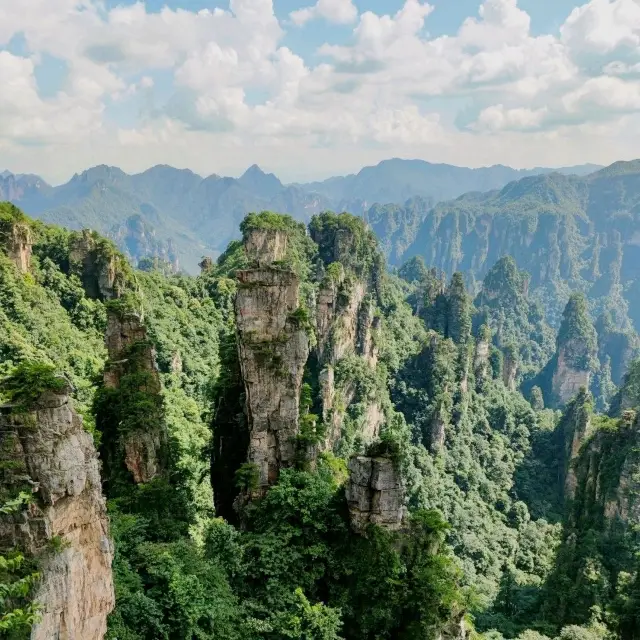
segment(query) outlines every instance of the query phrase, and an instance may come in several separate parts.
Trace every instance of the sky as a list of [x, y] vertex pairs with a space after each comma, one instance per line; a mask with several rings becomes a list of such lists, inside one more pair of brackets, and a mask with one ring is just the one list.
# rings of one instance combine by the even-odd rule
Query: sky
[[190, 169], [202, 174], [239, 175], [253, 163], [287, 181], [313, 180], [352, 172], [390, 157], [418, 158], [472, 167], [503, 164], [520, 168], [612, 162], [640, 157], [640, 0], [146, 0], [0, 0], [0, 168], [19, 173], [36, 173], [55, 185], [96, 164], [115, 165], [133, 173], [160, 163]]

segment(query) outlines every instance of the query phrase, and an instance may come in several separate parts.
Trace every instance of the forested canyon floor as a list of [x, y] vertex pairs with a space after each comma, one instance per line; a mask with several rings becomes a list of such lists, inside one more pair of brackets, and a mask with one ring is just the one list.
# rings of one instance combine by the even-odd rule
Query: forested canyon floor
[[485, 637], [591, 639], [640, 637], [640, 603], [638, 478], [640, 370], [632, 307], [621, 306], [615, 268], [597, 300], [575, 285], [557, 318], [531, 288], [532, 279], [508, 256], [499, 256], [471, 295], [462, 272], [444, 276], [416, 257], [391, 274], [372, 228], [349, 214], [318, 213], [308, 225], [275, 213], [249, 214], [241, 224], [242, 240], [232, 242], [216, 262], [204, 260], [198, 277], [132, 268], [113, 245], [95, 233], [68, 231], [32, 220], [10, 204], [0, 204], [0, 426], [2, 601], [0, 628], [8, 638], [73, 637], [136, 640], [162, 638], [352, 640]]

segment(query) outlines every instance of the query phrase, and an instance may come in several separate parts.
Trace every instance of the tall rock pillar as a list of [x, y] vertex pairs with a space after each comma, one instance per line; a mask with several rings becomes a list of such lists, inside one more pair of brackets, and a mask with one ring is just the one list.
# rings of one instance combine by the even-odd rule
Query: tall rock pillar
[[238, 336], [238, 348], [241, 372], [246, 394], [246, 404], [250, 434], [248, 461], [258, 468], [258, 489], [261, 493], [278, 480], [280, 468], [292, 466], [296, 452], [296, 437], [299, 433], [300, 394], [305, 364], [309, 355], [310, 341], [299, 304], [299, 279], [293, 271], [273, 265], [284, 259], [287, 249], [286, 231], [255, 229], [245, 234], [245, 249], [252, 268], [237, 272], [238, 288], [235, 306]]
[[41, 620], [32, 629], [31, 640], [71, 639], [101, 640], [107, 631], [107, 616], [112, 610], [115, 602], [111, 568], [112, 548], [104, 499], [102, 493], [98, 458], [91, 436], [83, 429], [82, 420], [74, 410], [69, 397], [71, 388], [63, 379], [55, 391], [45, 391], [30, 406], [8, 405], [0, 407], [0, 476], [4, 490], [13, 491], [31, 487], [33, 500], [24, 511], [0, 517], [0, 544], [4, 549], [17, 548], [37, 560], [41, 579], [34, 597], [41, 606]]

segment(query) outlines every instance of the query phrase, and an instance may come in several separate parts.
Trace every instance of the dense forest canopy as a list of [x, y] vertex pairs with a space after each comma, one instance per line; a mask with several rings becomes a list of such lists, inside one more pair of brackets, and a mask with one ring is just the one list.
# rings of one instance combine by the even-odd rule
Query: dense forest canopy
[[[175, 275], [162, 261], [147, 259], [134, 269], [112, 243], [95, 233], [71, 231], [32, 220], [11, 204], [0, 204], [0, 366], [1, 386], [0, 629], [8, 638], [23, 638], [49, 618], [40, 586], [79, 541], [57, 534], [36, 552], [11, 530], [38, 510], [52, 514], [56, 502], [28, 483], [21, 456], [28, 460], [29, 428], [38, 428], [49, 407], [43, 399], [68, 393], [90, 441], [85, 450], [98, 451], [113, 548], [114, 607], [109, 607], [107, 639], [357, 640], [447, 638], [598, 639], [640, 637], [639, 446], [640, 365], [633, 304], [627, 305], [631, 274], [602, 226], [602, 261], [596, 298], [579, 269], [562, 289], [523, 269], [521, 254], [487, 255], [482, 280], [471, 281], [472, 268], [417, 257], [390, 271], [371, 224], [349, 214], [319, 213], [306, 225], [288, 216], [263, 211], [243, 218], [239, 235], [216, 260], [202, 260], [200, 276]], [[591, 208], [602, 180], [633, 178], [597, 174], [588, 181], [560, 176], [528, 179], [516, 188], [560, 203], [552, 210], [526, 209], [542, 226], [565, 215], [561, 207]], [[497, 207], [512, 207], [516, 186], [486, 197]], [[455, 206], [473, 209], [470, 197]], [[542, 295], [554, 289], [553, 304]]]

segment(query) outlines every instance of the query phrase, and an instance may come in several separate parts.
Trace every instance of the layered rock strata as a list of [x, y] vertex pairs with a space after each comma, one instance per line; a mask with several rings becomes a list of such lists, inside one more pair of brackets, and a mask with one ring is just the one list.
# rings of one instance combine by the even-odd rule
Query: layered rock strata
[[9, 258], [16, 266], [20, 273], [24, 274], [28, 272], [30, 268], [32, 252], [32, 243], [33, 243], [31, 231], [28, 225], [16, 222], [9, 225], [0, 235], [2, 238], [2, 243], [6, 249], [7, 254]]
[[406, 508], [404, 504], [405, 491], [400, 472], [393, 460], [385, 457], [376, 457], [358, 456], [352, 458], [349, 463], [350, 476], [346, 488], [346, 497], [348, 504], [351, 524], [354, 531], [362, 533], [370, 523], [380, 526], [390, 531], [397, 531], [401, 529], [406, 515]]
[[[291, 271], [264, 265], [267, 259], [281, 259], [286, 242], [279, 231], [250, 234], [246, 249], [250, 260], [261, 267], [237, 272], [238, 290], [235, 303], [240, 367], [246, 394], [246, 404], [250, 433], [248, 461], [258, 468], [258, 490], [262, 492], [278, 480], [280, 469], [293, 465], [296, 453], [296, 437], [299, 433], [300, 394], [304, 369], [309, 354], [310, 342], [307, 328], [299, 311], [299, 278]], [[266, 258], [261, 252], [269, 248]]]
[[108, 616], [115, 603], [111, 566], [113, 553], [104, 499], [102, 495], [99, 462], [92, 438], [83, 428], [82, 420], [74, 410], [69, 397], [70, 386], [57, 391], [47, 391], [29, 408], [7, 406], [0, 408], [0, 456], [2, 460], [2, 485], [5, 490], [31, 488], [34, 500], [25, 511], [0, 517], [0, 543], [4, 549], [17, 547], [26, 554], [37, 559], [41, 578], [34, 598], [41, 604], [41, 620], [32, 629], [31, 640], [101, 640], [106, 633]]
[[[156, 397], [161, 394], [161, 384], [156, 361], [155, 350], [147, 335], [147, 330], [139, 314], [132, 312], [115, 312], [109, 308], [105, 341], [109, 356], [104, 372], [104, 384], [106, 388], [116, 389], [120, 387], [125, 376], [135, 376], [138, 390]], [[160, 415], [149, 415], [149, 421], [144, 427], [121, 435], [121, 447], [124, 452], [124, 464], [132, 476], [135, 483], [146, 483], [161, 475], [165, 467], [165, 456], [167, 441], [166, 427]], [[109, 464], [118, 464], [115, 460]]]

